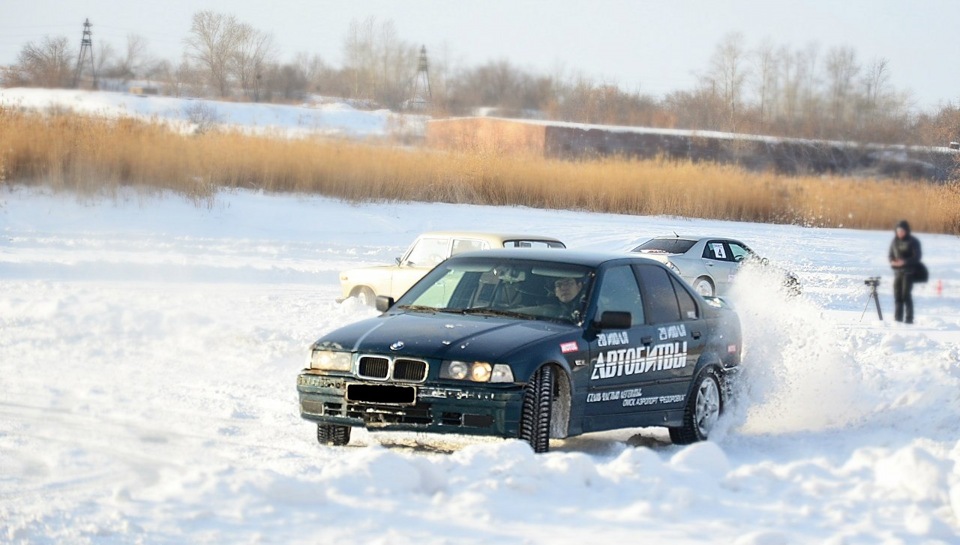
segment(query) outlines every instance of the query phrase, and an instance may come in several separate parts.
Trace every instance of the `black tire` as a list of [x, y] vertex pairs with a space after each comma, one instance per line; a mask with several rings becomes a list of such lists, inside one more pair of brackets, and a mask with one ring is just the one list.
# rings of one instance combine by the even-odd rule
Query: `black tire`
[[526, 387], [522, 409], [519, 434], [519, 438], [529, 443], [535, 453], [546, 453], [549, 449], [549, 436], [553, 396], [554, 370], [547, 365], [539, 369], [531, 378]]
[[348, 426], [329, 424], [317, 424], [317, 439], [319, 443], [323, 445], [342, 446], [347, 445], [350, 440], [352, 427]]
[[690, 444], [707, 439], [710, 431], [715, 425], [723, 409], [723, 398], [720, 387], [720, 383], [715, 372], [711, 369], [706, 369], [700, 373], [690, 394], [685, 408], [682, 427], [669, 427], [669, 433], [673, 444]]

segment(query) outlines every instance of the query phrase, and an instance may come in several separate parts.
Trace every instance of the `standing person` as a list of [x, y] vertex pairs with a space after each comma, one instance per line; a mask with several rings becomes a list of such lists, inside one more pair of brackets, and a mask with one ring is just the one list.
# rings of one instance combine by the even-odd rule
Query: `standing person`
[[912, 325], [914, 316], [912, 296], [913, 276], [917, 267], [921, 260], [921, 245], [918, 239], [912, 236], [909, 224], [906, 220], [901, 220], [895, 227], [895, 237], [891, 243], [888, 255], [889, 262], [895, 273], [894, 281], [895, 319]]

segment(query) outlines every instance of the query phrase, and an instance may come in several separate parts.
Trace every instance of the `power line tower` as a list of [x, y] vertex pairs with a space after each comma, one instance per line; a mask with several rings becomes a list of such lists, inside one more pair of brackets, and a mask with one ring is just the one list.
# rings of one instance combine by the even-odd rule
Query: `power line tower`
[[428, 63], [425, 46], [422, 45], [418, 62], [418, 70], [414, 79], [412, 96], [406, 103], [408, 109], [421, 110], [426, 110], [431, 106], [432, 100], [432, 93], [429, 80]]
[[73, 87], [78, 88], [83, 70], [83, 63], [85, 58], [89, 57], [89, 63], [93, 81], [93, 89], [98, 89], [98, 82], [94, 60], [94, 55], [92, 45], [92, 34], [91, 30], [92, 25], [87, 17], [85, 21], [80, 50], [76, 67]]

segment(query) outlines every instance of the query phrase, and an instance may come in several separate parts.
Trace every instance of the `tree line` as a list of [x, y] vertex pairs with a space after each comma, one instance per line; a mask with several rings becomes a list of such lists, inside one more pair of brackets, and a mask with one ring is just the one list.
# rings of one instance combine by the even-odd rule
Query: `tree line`
[[[574, 73], [541, 74], [524, 69], [505, 59], [493, 60], [472, 67], [457, 63], [449, 50], [429, 51], [431, 113], [438, 115], [469, 115], [479, 108], [494, 108], [499, 115], [532, 117], [571, 122], [721, 131], [791, 137], [942, 146], [960, 139], [960, 108], [951, 102], [931, 112], [919, 112], [912, 106], [909, 92], [892, 86], [889, 62], [882, 58], [862, 61], [853, 48], [842, 46], [823, 49], [814, 42], [797, 49], [767, 41], [750, 47], [741, 33], [731, 33], [720, 41], [692, 87], [656, 97]], [[373, 18], [352, 21], [343, 38], [341, 66], [331, 65], [317, 54], [301, 53], [282, 61], [272, 36], [228, 14], [202, 10], [194, 14], [179, 62], [151, 56], [146, 39], [130, 34], [122, 48], [98, 41], [94, 57], [98, 78], [117, 81], [148, 79], [157, 83], [164, 94], [278, 102], [300, 101], [309, 95], [342, 97], [362, 107], [402, 109], [411, 97], [421, 47], [400, 37], [392, 21]], [[3, 86], [70, 87], [74, 82], [77, 54], [65, 36], [46, 37], [22, 47], [16, 64], [1, 74]]]

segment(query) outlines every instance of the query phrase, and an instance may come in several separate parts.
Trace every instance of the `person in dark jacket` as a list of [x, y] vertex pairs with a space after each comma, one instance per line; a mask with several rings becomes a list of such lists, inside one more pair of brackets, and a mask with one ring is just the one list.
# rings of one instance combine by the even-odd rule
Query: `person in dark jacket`
[[895, 320], [911, 324], [914, 317], [912, 296], [913, 276], [921, 259], [921, 245], [918, 239], [912, 236], [909, 224], [906, 220], [901, 220], [895, 227], [895, 237], [891, 243], [888, 255], [889, 262], [895, 273], [894, 282]]

